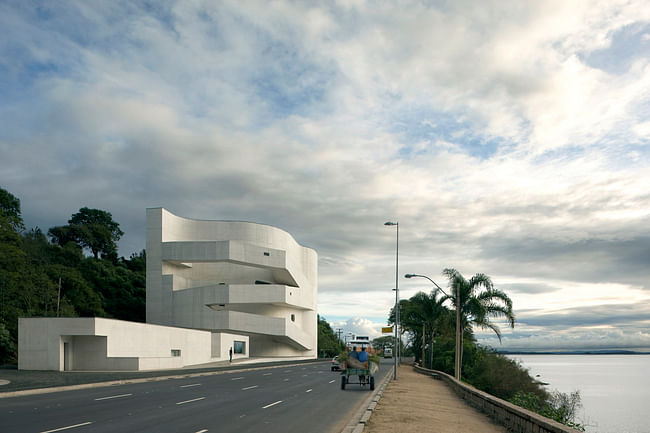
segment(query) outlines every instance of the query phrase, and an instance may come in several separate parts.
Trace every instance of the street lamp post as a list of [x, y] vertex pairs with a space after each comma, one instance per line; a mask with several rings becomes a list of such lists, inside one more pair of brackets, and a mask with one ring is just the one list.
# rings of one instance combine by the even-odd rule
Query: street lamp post
[[[456, 299], [456, 339], [455, 362], [455, 378], [460, 381], [461, 365], [460, 366], [461, 359], [460, 355], [461, 351], [462, 340], [462, 336], [460, 308], [460, 294], [457, 294]], [[441, 287], [430, 278], [426, 275], [414, 274], [405, 274], [404, 278], [409, 278], [418, 277], [425, 278], [435, 285], [435, 287], [442, 292], [445, 296], [450, 297]]]
[[399, 289], [398, 284], [399, 266], [398, 268], [399, 260], [399, 222], [393, 222], [389, 221], [384, 224], [386, 226], [396, 226], [396, 261], [395, 292], [395, 348], [396, 352], [394, 355], [394, 380], [398, 380], [397, 371], [397, 365], [400, 354], [399, 329], [400, 318], [399, 305]]

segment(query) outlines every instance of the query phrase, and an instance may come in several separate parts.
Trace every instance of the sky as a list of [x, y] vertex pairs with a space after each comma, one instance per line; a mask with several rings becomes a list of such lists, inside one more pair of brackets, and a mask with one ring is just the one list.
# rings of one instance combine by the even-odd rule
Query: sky
[[467, 277], [484, 272], [513, 299], [516, 328], [503, 327], [502, 344], [491, 334], [477, 330], [478, 341], [501, 349], [650, 348], [650, 9], [645, 1], [360, 1], [80, 1], [40, 2], [0, 1], [0, 185], [20, 199], [26, 226], [44, 229], [63, 224], [83, 206], [110, 211], [125, 233], [118, 246], [125, 258], [145, 248], [145, 208], [162, 206], [181, 217], [251, 221], [280, 227], [319, 254], [319, 314], [341, 331], [378, 337], [395, 302], [396, 227], [383, 225], [388, 221], [399, 222], [399, 297], [405, 299], [433, 287], [426, 279], [403, 279], [404, 273], [426, 274], [445, 289], [444, 268], [455, 268]]

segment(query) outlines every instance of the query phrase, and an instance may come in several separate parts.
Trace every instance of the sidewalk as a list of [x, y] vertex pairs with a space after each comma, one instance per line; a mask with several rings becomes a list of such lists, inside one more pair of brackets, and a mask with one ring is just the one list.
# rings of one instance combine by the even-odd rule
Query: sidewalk
[[495, 424], [485, 415], [471, 407], [458, 397], [446, 386], [444, 382], [415, 372], [412, 366], [403, 364], [398, 370], [398, 381], [390, 380], [363, 431], [363, 433], [415, 433], [426, 432], [449, 433], [507, 433], [506, 428]]

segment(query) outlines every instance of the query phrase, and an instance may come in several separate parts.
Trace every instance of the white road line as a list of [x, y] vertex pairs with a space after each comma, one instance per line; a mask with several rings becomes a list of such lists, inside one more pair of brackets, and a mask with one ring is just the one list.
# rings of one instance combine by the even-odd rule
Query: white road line
[[63, 427], [51, 430], [40, 432], [43, 433], [51, 433], [60, 431], [70, 429], [87, 425], [92, 424], [92, 422], [84, 422], [86, 423], [82, 423], [74, 425]]
[[99, 398], [93, 399], [96, 401], [106, 400], [109, 399], [120, 398], [130, 396], [132, 396], [132, 394], [128, 393], [130, 394], [124, 394], [120, 395], [110, 396]]
[[195, 433], [204, 433], [208, 431], [207, 429], [203, 429], [203, 430], [198, 431]]
[[332, 380], [330, 381], [329, 382], [329, 383], [333, 383], [337, 380]]
[[285, 378], [284, 381], [288, 381], [291, 379]]
[[258, 387], [258, 385], [253, 385], [255, 386], [251, 386], [243, 388], [242, 389], [242, 390], [246, 390], [253, 389]]
[[205, 397], [199, 397], [201, 398], [197, 398], [185, 401], [175, 403], [177, 404], [175, 405], [180, 405], [192, 402], [199, 401], [205, 399]]
[[189, 384], [180, 386], [180, 388], [184, 388], [197, 386], [201, 386], [203, 384], [197, 383], [193, 384]]
[[312, 392], [312, 389], [309, 389], [305, 391], [307, 393]]
[[270, 404], [263, 407], [261, 408], [264, 409], [265, 409], [276, 405], [282, 403], [282, 400], [281, 400]]
[[230, 379], [234, 381], [235, 380], [240, 380], [245, 378], [243, 377], [238, 377]]
[[264, 373], [263, 376], [273, 375], [272, 374], [272, 373]]

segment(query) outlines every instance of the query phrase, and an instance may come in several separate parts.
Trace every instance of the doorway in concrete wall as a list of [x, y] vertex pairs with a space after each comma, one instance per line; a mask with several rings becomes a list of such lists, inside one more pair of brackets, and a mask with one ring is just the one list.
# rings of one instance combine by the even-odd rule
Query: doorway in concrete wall
[[70, 371], [72, 366], [71, 365], [71, 343], [65, 342], [64, 343], [63, 351], [64, 359], [64, 371]]

